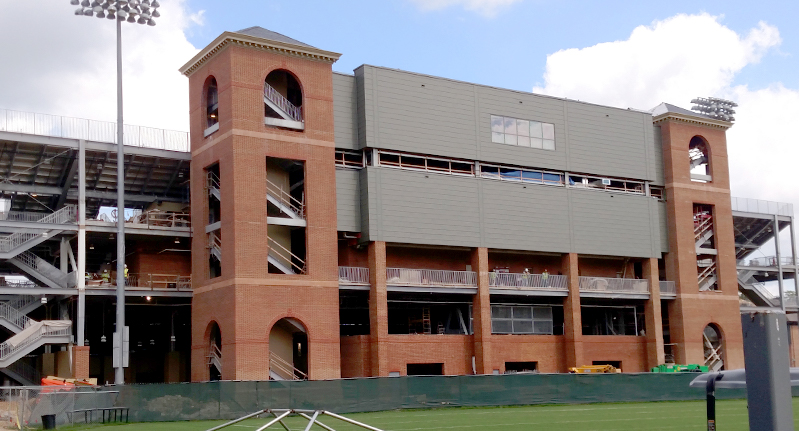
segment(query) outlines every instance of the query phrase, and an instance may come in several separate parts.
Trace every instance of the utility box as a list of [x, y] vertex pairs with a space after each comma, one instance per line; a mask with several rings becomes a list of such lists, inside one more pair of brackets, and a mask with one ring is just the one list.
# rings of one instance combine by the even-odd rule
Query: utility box
[[750, 431], [794, 431], [793, 421], [788, 329], [785, 314], [780, 311], [756, 311], [741, 315], [746, 373], [746, 382]]

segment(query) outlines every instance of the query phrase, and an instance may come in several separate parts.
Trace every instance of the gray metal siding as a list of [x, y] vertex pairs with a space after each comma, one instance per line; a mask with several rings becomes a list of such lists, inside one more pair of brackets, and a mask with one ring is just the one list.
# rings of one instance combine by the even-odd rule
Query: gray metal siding
[[333, 73], [333, 98], [334, 120], [334, 128], [335, 144], [337, 148], [354, 149], [358, 149], [358, 120], [357, 101], [356, 80], [354, 76]]
[[[652, 151], [655, 144], [651, 126], [651, 115], [637, 111], [619, 109], [521, 92], [494, 88], [423, 75], [365, 65], [356, 70], [360, 146], [365, 146], [457, 158], [474, 159], [489, 162], [652, 181], [657, 175], [658, 154]], [[551, 151], [491, 143], [490, 118], [491, 114], [552, 123], [555, 127], [556, 151]]]
[[655, 206], [656, 206], [658, 218], [658, 229], [660, 236], [660, 252], [665, 253], [669, 253], [668, 222], [667, 208], [665, 202], [657, 202]]
[[361, 216], [360, 224], [363, 241], [375, 241], [375, 240], [372, 234], [372, 223], [370, 223], [374, 213], [375, 215], [377, 210], [370, 205], [369, 193], [371, 189], [374, 193], [372, 201], [376, 201], [379, 191], [374, 183], [370, 183], [369, 180], [368, 169], [365, 168], [358, 171], [359, 189], [360, 216]]
[[[460, 246], [473, 247], [479, 245], [480, 231], [478, 204], [477, 179], [403, 171], [386, 168], [367, 168], [369, 186], [377, 189], [370, 189], [368, 206], [370, 211], [370, 240], [376, 240], [401, 243]], [[378, 199], [370, 199], [377, 194]]]
[[650, 210], [649, 206], [650, 200], [644, 197], [573, 189], [568, 189], [574, 239], [572, 251], [583, 254], [635, 257], [652, 257], [653, 232], [658, 228], [651, 225]]
[[482, 245], [491, 248], [518, 250], [532, 250], [550, 252], [566, 252], [571, 251], [568, 214], [567, 189], [558, 187], [524, 185], [500, 181], [482, 180], [480, 184], [482, 188], [483, 229], [484, 235]]
[[666, 185], [664, 175], [665, 170], [663, 156], [663, 152], [661, 130], [661, 126], [651, 126], [652, 130], [653, 160], [654, 176], [652, 184], [662, 186]]
[[337, 213], [337, 226], [339, 231], [361, 232], [361, 213], [360, 202], [361, 198], [359, 180], [359, 171], [355, 170], [340, 169], [336, 169], [336, 191]]

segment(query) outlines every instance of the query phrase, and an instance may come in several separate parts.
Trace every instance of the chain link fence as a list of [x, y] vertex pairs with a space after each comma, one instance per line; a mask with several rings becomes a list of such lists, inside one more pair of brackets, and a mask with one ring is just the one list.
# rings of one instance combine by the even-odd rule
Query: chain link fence
[[0, 387], [0, 430], [15, 429], [41, 429], [46, 416], [50, 416], [56, 425], [71, 425], [89, 423], [104, 423], [127, 420], [127, 409], [116, 406], [120, 391], [101, 388], [65, 386], [35, 386], [31, 387]]

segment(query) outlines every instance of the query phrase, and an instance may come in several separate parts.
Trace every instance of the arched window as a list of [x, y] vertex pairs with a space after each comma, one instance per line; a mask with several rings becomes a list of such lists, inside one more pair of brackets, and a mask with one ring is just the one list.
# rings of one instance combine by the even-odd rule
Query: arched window
[[699, 136], [694, 136], [691, 140], [689, 144], [690, 172], [692, 181], [704, 182], [708, 182], [712, 181], [709, 158], [709, 149], [706, 141]]
[[304, 130], [304, 120], [302, 107], [303, 99], [302, 90], [300, 85], [296, 78], [290, 73], [284, 70], [274, 70], [266, 77], [264, 85], [264, 98], [265, 124], [275, 126], [300, 130]]
[[[218, 125], [219, 121], [218, 112], [218, 90], [217, 83], [214, 77], [209, 77], [206, 86], [205, 97], [206, 95], [206, 137], [209, 133], [207, 131], [213, 127]], [[216, 130], [211, 130], [211, 132], [215, 131]]]
[[300, 320], [290, 317], [280, 319], [271, 329], [269, 336], [270, 368], [270, 378], [277, 380], [308, 380], [309, 365], [308, 360], [308, 336], [306, 327]]
[[713, 324], [708, 324], [703, 331], [703, 340], [705, 365], [709, 367], [710, 371], [718, 371], [724, 369], [724, 365], [722, 347], [722, 337], [721, 332], [717, 326]]

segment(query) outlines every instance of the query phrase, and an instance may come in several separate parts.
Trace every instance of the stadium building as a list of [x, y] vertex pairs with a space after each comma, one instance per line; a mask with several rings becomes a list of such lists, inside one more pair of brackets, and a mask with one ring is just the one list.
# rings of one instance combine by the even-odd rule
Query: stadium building
[[[772, 295], [763, 283], [796, 278], [794, 250], [776, 250], [776, 256], [753, 258], [782, 231], [794, 238], [792, 205], [731, 197], [725, 132], [733, 123], [664, 103], [650, 111], [615, 108], [367, 65], [360, 66], [350, 75], [331, 71], [339, 56], [258, 27], [222, 34], [180, 69], [190, 80], [190, 134], [137, 127], [125, 129], [126, 310], [131, 342], [127, 382], [298, 379], [435, 374], [493, 374], [532, 371], [562, 372], [579, 365], [612, 364], [627, 372], [640, 372], [662, 363], [705, 364], [714, 369], [744, 367], [740, 315], [741, 307], [798, 307]], [[115, 303], [116, 159], [113, 124], [3, 110], [0, 120], [0, 233], [0, 268], [6, 276], [1, 289], [0, 323], [11, 336], [0, 348], [0, 371], [18, 383], [30, 383], [42, 375], [90, 377], [113, 382], [112, 342]], [[76, 338], [80, 321], [85, 321], [85, 336]], [[85, 250], [76, 239], [83, 231], [87, 237]], [[80, 289], [80, 271], [85, 266], [85, 289]], [[78, 296], [86, 295], [84, 314]]]

